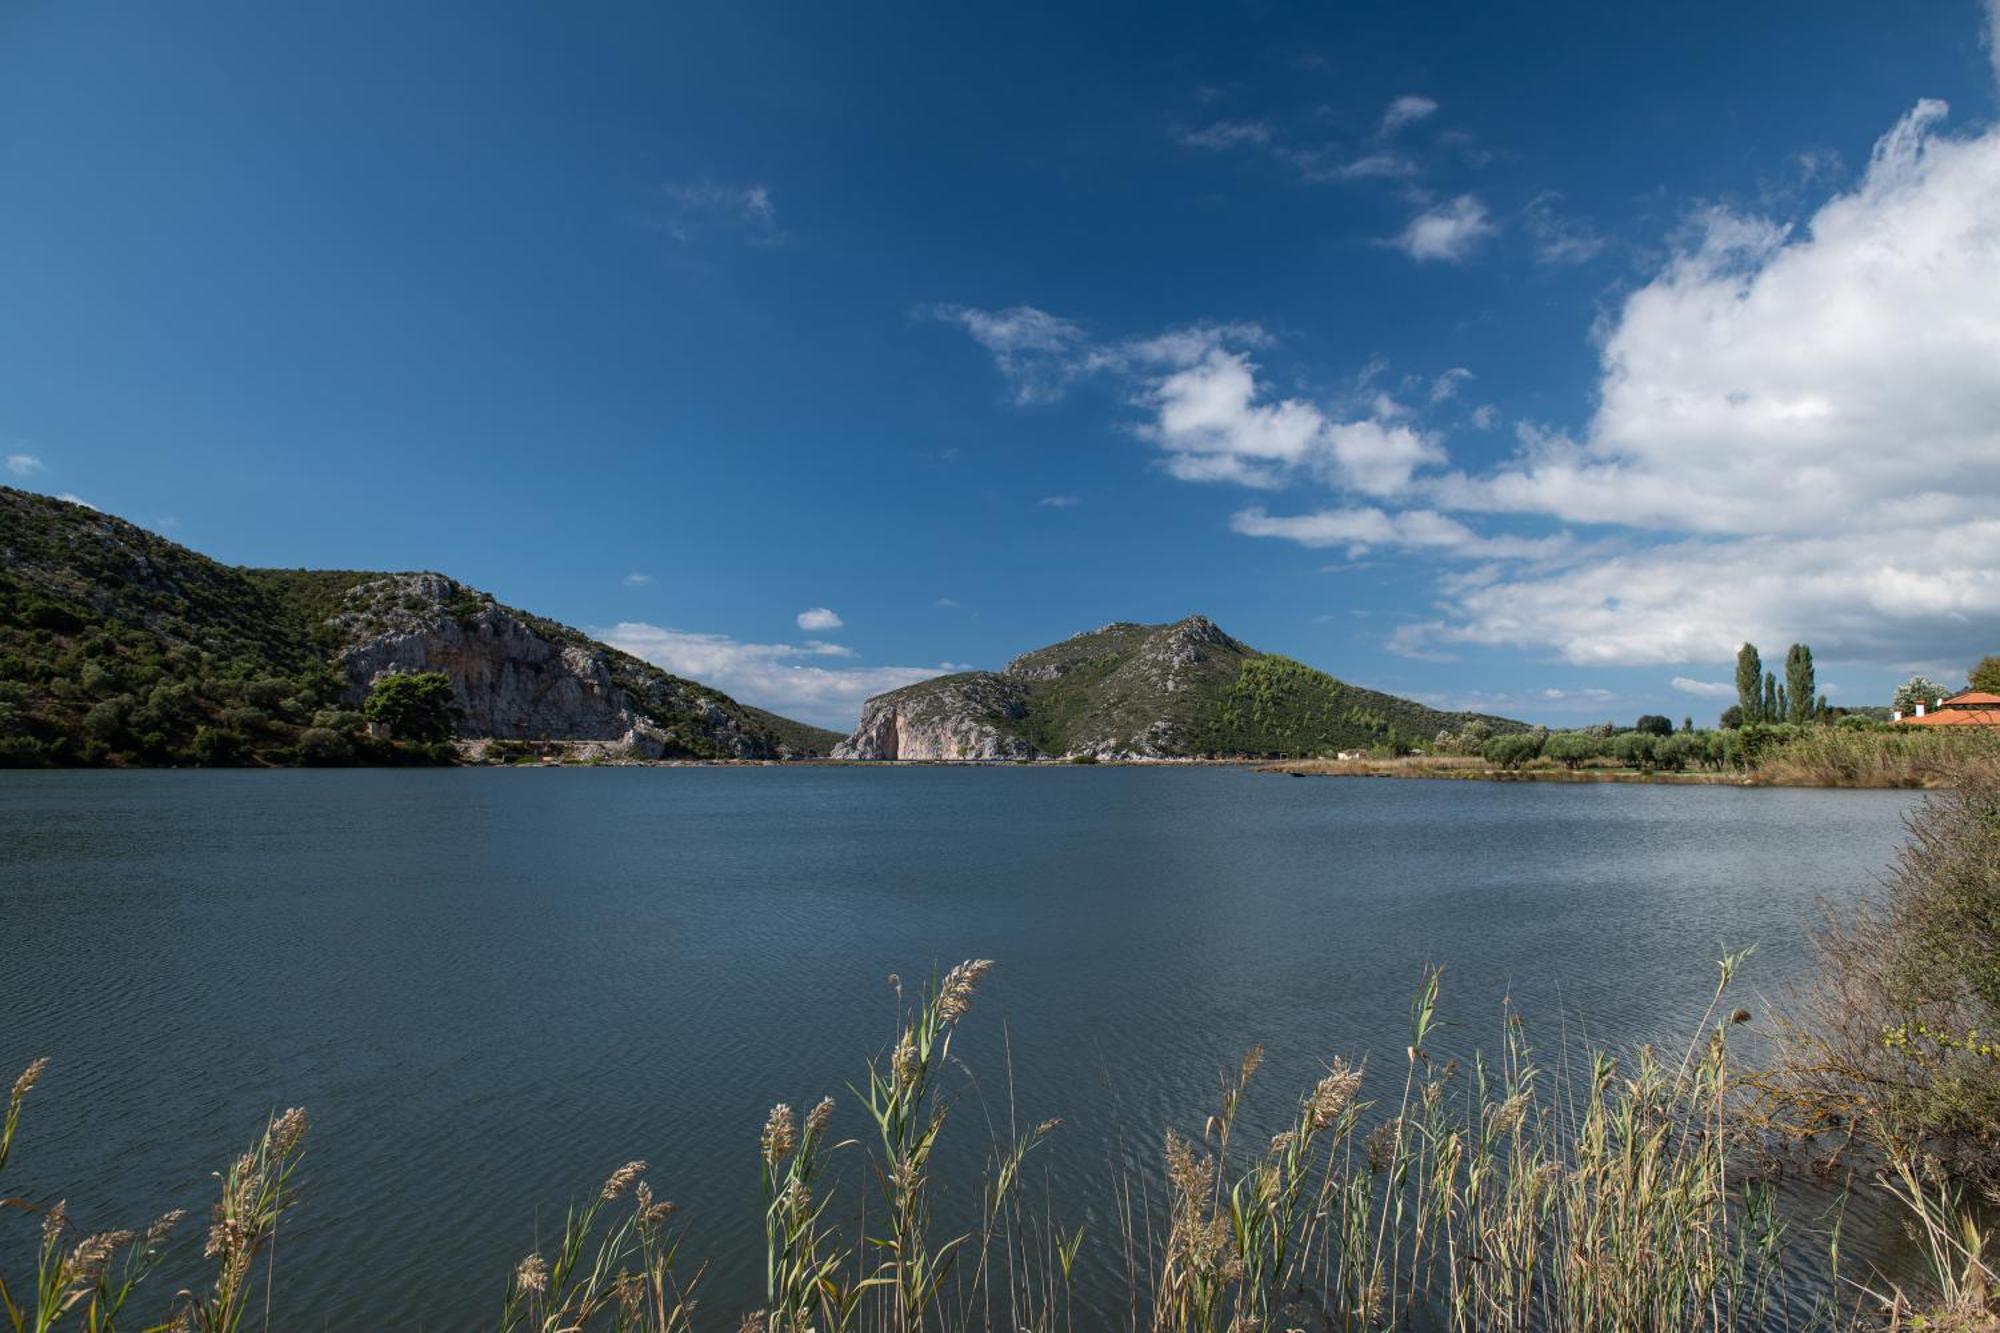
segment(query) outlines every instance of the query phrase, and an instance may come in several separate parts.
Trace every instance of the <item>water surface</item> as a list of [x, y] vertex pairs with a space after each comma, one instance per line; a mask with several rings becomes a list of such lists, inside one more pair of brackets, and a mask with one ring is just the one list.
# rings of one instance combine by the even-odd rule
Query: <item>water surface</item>
[[[1755, 944], [1744, 1001], [1797, 979], [1813, 905], [1866, 892], [1891, 860], [1913, 797], [1898, 793], [1657, 786], [1289, 779], [1224, 768], [802, 768], [0, 774], [0, 1083], [35, 1054], [54, 1057], [8, 1171], [8, 1193], [69, 1194], [72, 1214], [95, 1224], [131, 1223], [173, 1203], [203, 1214], [218, 1170], [274, 1108], [304, 1104], [314, 1116], [304, 1206], [281, 1239], [277, 1299], [282, 1327], [471, 1327], [490, 1322], [509, 1270], [565, 1199], [640, 1156], [714, 1259], [706, 1307], [719, 1328], [759, 1300], [754, 1151], [766, 1108], [845, 1092], [894, 1023], [889, 977], [976, 955], [1000, 960], [967, 1023], [961, 1048], [978, 1079], [959, 1107], [963, 1138], [986, 1142], [986, 1120], [1064, 1118], [1047, 1164], [1065, 1214], [1107, 1232], [1108, 1181], [1155, 1156], [1165, 1125], [1198, 1131], [1221, 1070], [1254, 1041], [1268, 1046], [1262, 1107], [1275, 1117], [1328, 1057], [1366, 1057], [1397, 1078], [1410, 997], [1427, 963], [1446, 968], [1447, 1051], [1485, 1038], [1510, 991], [1547, 1044], [1588, 1035], [1617, 1044], [1681, 1035], [1706, 1001], [1720, 951]], [[15, 1272], [28, 1229], [0, 1218], [0, 1258]]]

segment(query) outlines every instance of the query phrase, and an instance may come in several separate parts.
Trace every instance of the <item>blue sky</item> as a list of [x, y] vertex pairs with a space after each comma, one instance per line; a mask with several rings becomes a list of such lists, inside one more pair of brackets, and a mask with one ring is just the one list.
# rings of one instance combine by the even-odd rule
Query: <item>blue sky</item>
[[1878, 702], [1914, 668], [1951, 680], [2000, 641], [2000, 165], [1990, 4], [1135, 5], [103, 5], [73, 0], [0, 11], [0, 481], [72, 496], [244, 565], [440, 569], [765, 705], [840, 727], [868, 694], [953, 664], [983, 665], [1102, 622], [1206, 613], [1243, 639], [1373, 687], [1560, 724], [1659, 712], [1713, 719], [1735, 643], [1811, 641], [1836, 702]]

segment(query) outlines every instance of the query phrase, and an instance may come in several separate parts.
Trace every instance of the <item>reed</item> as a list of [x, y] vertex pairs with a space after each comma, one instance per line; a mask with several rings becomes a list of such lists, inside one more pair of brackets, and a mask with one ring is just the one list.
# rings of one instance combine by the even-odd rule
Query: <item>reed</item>
[[[1812, 1247], [1792, 1237], [1769, 1188], [1744, 1167], [1745, 1122], [1731, 1059], [1731, 1033], [1750, 1016], [1727, 1001], [1742, 956], [1725, 957], [1706, 1012], [1684, 1045], [1542, 1065], [1512, 1012], [1497, 1053], [1460, 1063], [1435, 1056], [1441, 977], [1427, 975], [1412, 1004], [1408, 1042], [1393, 1073], [1333, 1058], [1268, 1139], [1245, 1128], [1262, 1052], [1253, 1049], [1222, 1083], [1214, 1111], [1198, 1125], [1161, 1127], [1161, 1192], [1148, 1176], [1125, 1180], [1103, 1214], [1117, 1220], [1109, 1235], [1063, 1225], [1052, 1203], [1031, 1203], [1025, 1181], [1055, 1122], [994, 1133], [977, 1187], [938, 1191], [935, 1151], [955, 1118], [952, 1039], [991, 963], [967, 961], [900, 1000], [897, 1039], [864, 1068], [853, 1137], [838, 1137], [843, 1108], [829, 1096], [799, 1118], [788, 1103], [773, 1106], [753, 1144], [764, 1209], [765, 1305], [744, 1318], [696, 1307], [702, 1268], [676, 1273], [688, 1233], [633, 1160], [567, 1209], [559, 1234], [528, 1251], [504, 1279], [496, 1326], [511, 1333], [604, 1330], [691, 1333], [697, 1326], [769, 1333], [900, 1333], [1077, 1329], [1072, 1284], [1124, 1287], [1132, 1333], [1255, 1333], [1260, 1330], [1671, 1330], [2000, 1327], [1993, 1239], [1967, 1199], [1908, 1160], [1887, 1163], [1878, 1186], [1904, 1207], [1933, 1267], [1926, 1288], [1840, 1276], [1837, 1242], [1821, 1252], [1833, 1296], [1802, 1309], [1785, 1275]], [[11, 1328], [238, 1330], [252, 1304], [257, 1269], [294, 1197], [305, 1117], [277, 1116], [223, 1177], [206, 1248], [217, 1274], [207, 1293], [178, 1292], [157, 1323], [126, 1319], [127, 1301], [164, 1252], [176, 1218], [72, 1241], [62, 1206], [6, 1201], [43, 1218], [34, 1290], [0, 1289]], [[15, 1083], [0, 1136], [2, 1167], [41, 1063]]]
[[1751, 782], [1773, 785], [1891, 788], [1944, 788], [1979, 780], [2000, 780], [2000, 735], [1982, 728], [1887, 727], [1861, 730], [1813, 726], [1796, 737], [1757, 756], [1748, 776]]

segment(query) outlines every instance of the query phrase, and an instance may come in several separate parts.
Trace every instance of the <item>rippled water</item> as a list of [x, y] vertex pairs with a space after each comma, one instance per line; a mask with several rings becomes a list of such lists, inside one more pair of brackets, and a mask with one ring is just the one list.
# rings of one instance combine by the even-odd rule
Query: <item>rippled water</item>
[[[1795, 980], [1813, 903], [1864, 892], [1892, 858], [1912, 797], [1894, 793], [1273, 778], [1224, 768], [809, 768], [0, 774], [0, 1080], [39, 1053], [54, 1057], [8, 1171], [8, 1193], [65, 1193], [85, 1222], [132, 1222], [173, 1203], [204, 1211], [219, 1169], [273, 1108], [303, 1103], [314, 1117], [303, 1207], [279, 1245], [278, 1327], [464, 1327], [490, 1322], [510, 1268], [565, 1201], [630, 1156], [646, 1157], [710, 1257], [709, 1314], [760, 1304], [754, 1140], [769, 1103], [844, 1092], [891, 1030], [887, 978], [974, 955], [999, 959], [960, 1044], [977, 1078], [957, 1126], [981, 1144], [1012, 1098], [1022, 1119], [1064, 1118], [1050, 1165], [1058, 1211], [1107, 1231], [1108, 1181], [1154, 1156], [1165, 1124], [1198, 1129], [1222, 1069], [1254, 1040], [1271, 1053], [1259, 1086], [1273, 1115], [1335, 1053], [1399, 1065], [1410, 997], [1426, 962], [1446, 967], [1447, 1049], [1485, 1039], [1510, 990], [1543, 1037], [1624, 1042], [1681, 1035], [1706, 1000], [1720, 950], [1755, 943], [1745, 1000]], [[0, 1216], [0, 1259], [15, 1272], [30, 1227]]]

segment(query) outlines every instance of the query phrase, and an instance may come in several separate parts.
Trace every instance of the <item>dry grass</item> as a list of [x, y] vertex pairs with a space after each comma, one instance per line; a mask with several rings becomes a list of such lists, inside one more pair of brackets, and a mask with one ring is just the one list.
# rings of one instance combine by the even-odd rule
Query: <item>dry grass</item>
[[1897, 727], [1858, 731], [1821, 726], [1757, 758], [1748, 779], [1766, 785], [1931, 789], [1952, 787], [1968, 781], [2000, 780], [2000, 730]]
[[[759, 1311], [705, 1325], [766, 1333], [1073, 1329], [1071, 1286], [1089, 1267], [1129, 1286], [1132, 1333], [1247, 1333], [1295, 1329], [1719, 1330], [1758, 1327], [1994, 1327], [1992, 1249], [1961, 1199], [1906, 1163], [1884, 1178], [1936, 1259], [1935, 1301], [1923, 1317], [1911, 1293], [1829, 1282], [1857, 1299], [1803, 1311], [1785, 1287], [1783, 1259], [1797, 1259], [1770, 1191], [1739, 1171], [1729, 1035], [1746, 1014], [1723, 1000], [1738, 960], [1726, 959], [1710, 1009], [1685, 1047], [1620, 1061], [1600, 1053], [1574, 1078], [1539, 1066], [1514, 1020], [1495, 1062], [1438, 1063], [1427, 1047], [1437, 1023], [1439, 979], [1432, 974], [1416, 998], [1401, 1069], [1381, 1078], [1337, 1058], [1300, 1098], [1284, 1130], [1245, 1145], [1239, 1120], [1261, 1057], [1254, 1050], [1224, 1082], [1216, 1112], [1198, 1127], [1162, 1129], [1165, 1198], [1155, 1205], [1129, 1186], [1115, 1204], [1116, 1234], [1087, 1235], [1026, 1204], [1022, 1183], [1053, 1122], [991, 1145], [974, 1216], [943, 1228], [933, 1210], [932, 1153], [952, 1121], [951, 1040], [989, 963], [962, 964], [909, 999], [897, 1042], [868, 1065], [854, 1139], [835, 1137], [842, 1112], [830, 1097], [802, 1117], [780, 1104], [748, 1145], [765, 1197], [766, 1302]], [[176, 1294], [158, 1324], [125, 1320], [126, 1301], [160, 1256], [175, 1219], [71, 1241], [62, 1206], [9, 1202], [42, 1216], [43, 1243], [33, 1292], [0, 1289], [11, 1328], [237, 1330], [251, 1305], [257, 1267], [289, 1205], [306, 1122], [296, 1111], [274, 1120], [223, 1178], [206, 1249], [217, 1271], [211, 1292]], [[676, 1273], [687, 1233], [632, 1161], [568, 1211], [558, 1240], [523, 1256], [506, 1278], [499, 1327], [508, 1330], [694, 1330], [700, 1271]], [[865, 1200], [843, 1198], [826, 1168], [833, 1154], [857, 1154]], [[0, 1147], [2, 1166], [39, 1064], [14, 1085]]]

